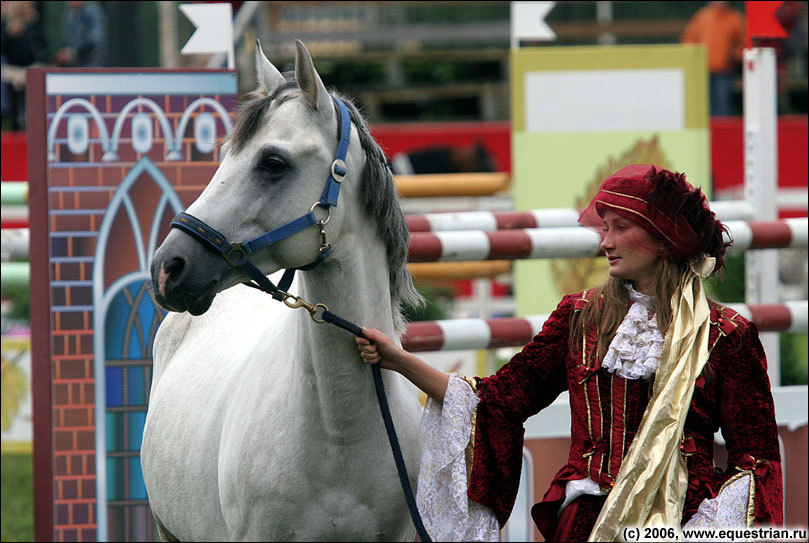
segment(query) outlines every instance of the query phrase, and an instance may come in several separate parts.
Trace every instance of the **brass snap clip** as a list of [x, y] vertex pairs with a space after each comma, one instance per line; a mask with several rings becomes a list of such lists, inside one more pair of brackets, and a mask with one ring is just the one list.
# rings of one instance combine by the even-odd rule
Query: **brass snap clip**
[[312, 304], [302, 299], [301, 297], [289, 294], [286, 294], [283, 300], [284, 304], [291, 308], [303, 308], [308, 311], [312, 320], [318, 323], [322, 323], [326, 322], [323, 318], [318, 316], [329, 310], [329, 309], [325, 304], [321, 303]]

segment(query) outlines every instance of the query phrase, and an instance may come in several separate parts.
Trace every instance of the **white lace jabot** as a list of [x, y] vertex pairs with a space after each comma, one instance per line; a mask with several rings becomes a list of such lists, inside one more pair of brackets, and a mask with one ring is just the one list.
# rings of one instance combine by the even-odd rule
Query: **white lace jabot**
[[654, 296], [645, 295], [635, 290], [630, 284], [625, 283], [630, 299], [634, 302], [630, 307], [623, 321], [619, 326], [602, 362], [602, 367], [627, 379], [648, 379], [654, 375], [658, 367], [662, 353], [664, 339], [657, 326], [656, 316], [649, 317], [649, 309], [653, 308]]

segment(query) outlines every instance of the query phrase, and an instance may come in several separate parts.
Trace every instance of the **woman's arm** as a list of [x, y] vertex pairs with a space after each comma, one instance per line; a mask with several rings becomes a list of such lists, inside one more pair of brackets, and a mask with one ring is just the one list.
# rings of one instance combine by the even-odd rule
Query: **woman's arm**
[[380, 363], [382, 368], [395, 371], [401, 374], [429, 396], [439, 403], [443, 403], [449, 379], [449, 375], [436, 369], [399, 346], [387, 335], [375, 329], [362, 328], [363, 333], [368, 339], [357, 337], [355, 339], [364, 362], [368, 364]]

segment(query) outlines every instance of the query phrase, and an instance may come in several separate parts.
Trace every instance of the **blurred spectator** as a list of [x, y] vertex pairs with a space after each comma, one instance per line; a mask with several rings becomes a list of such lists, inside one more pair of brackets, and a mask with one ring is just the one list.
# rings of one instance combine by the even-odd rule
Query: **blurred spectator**
[[731, 7], [730, 2], [724, 1], [713, 1], [696, 12], [687, 25], [681, 37], [681, 43], [699, 43], [707, 45], [710, 91], [710, 103], [711, 115], [726, 116], [731, 114], [732, 84], [739, 75], [745, 42], [745, 23], [743, 14]]
[[13, 130], [22, 130], [25, 126], [25, 68], [42, 61], [46, 51], [45, 37], [35, 1], [9, 1], [2, 3], [2, 35], [0, 49], [2, 53], [2, 107], [3, 125], [8, 126]]
[[785, 81], [789, 75], [789, 69], [792, 59], [798, 58], [801, 68], [795, 76], [805, 78], [806, 26], [806, 2], [800, 1], [785, 1], [780, 5], [775, 14], [777, 20], [788, 34], [787, 38], [769, 38], [753, 37], [753, 47], [769, 47], [775, 50], [777, 62], [777, 85], [779, 112], [786, 112], [790, 110], [789, 103], [789, 95], [786, 91]]
[[105, 15], [101, 7], [97, 2], [69, 1], [62, 25], [62, 39], [61, 48], [56, 54], [55, 61], [57, 65], [68, 67], [99, 67], [105, 65], [106, 57], [106, 38], [107, 32]]
[[782, 4], [777, 13], [779, 21], [788, 33], [788, 37], [785, 43], [785, 59], [793, 65], [790, 71], [796, 77], [805, 77], [807, 72], [806, 62], [807, 50], [807, 25], [809, 21], [807, 17], [807, 2], [789, 1]]

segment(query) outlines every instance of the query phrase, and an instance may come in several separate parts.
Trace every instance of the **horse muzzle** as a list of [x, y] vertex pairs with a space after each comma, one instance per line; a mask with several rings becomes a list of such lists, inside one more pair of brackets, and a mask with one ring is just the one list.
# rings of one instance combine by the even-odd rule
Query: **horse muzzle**
[[187, 235], [181, 232], [172, 231], [154, 255], [150, 270], [153, 286], [154, 299], [162, 307], [170, 311], [181, 312], [187, 311], [195, 316], [205, 313], [210, 307], [217, 292], [225, 265], [221, 258], [202, 247]]

